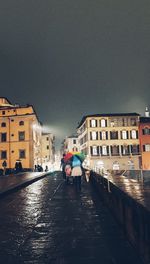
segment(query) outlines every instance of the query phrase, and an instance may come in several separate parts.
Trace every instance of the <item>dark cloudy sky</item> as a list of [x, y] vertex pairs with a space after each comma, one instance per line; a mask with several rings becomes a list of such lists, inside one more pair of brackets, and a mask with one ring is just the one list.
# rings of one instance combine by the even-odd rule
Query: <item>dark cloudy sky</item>
[[130, 112], [136, 111], [143, 114], [145, 107], [150, 105], [150, 0], [0, 0], [0, 96], [6, 96], [12, 103], [27, 104], [25, 103], [33, 104], [41, 121], [53, 131], [56, 131], [57, 139], [61, 140], [65, 136], [70, 135], [75, 129], [83, 115], [97, 113]]

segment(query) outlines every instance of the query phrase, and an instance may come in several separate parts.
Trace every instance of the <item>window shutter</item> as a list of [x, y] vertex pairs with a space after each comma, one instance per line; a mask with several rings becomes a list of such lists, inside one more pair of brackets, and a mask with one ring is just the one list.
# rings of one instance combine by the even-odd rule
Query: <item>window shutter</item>
[[127, 139], [129, 139], [129, 132], [127, 130]]
[[95, 120], [95, 125], [97, 128], [97, 120]]
[[93, 149], [91, 145], [90, 147], [90, 152], [92, 156], [93, 154]]
[[123, 156], [123, 146], [121, 144], [121, 153]]
[[99, 146], [97, 146], [97, 155], [99, 155]]
[[107, 146], [107, 155], [109, 155], [109, 146]]
[[102, 156], [102, 146], [100, 146], [100, 153]]
[[92, 121], [90, 119], [90, 127], [92, 127]]
[[145, 153], [145, 145], [143, 145], [143, 150]]
[[102, 132], [100, 132], [100, 140], [102, 140]]
[[108, 141], [108, 132], [106, 130], [106, 138]]
[[96, 132], [96, 140], [98, 140], [98, 132]]
[[90, 140], [92, 140], [92, 132], [90, 132]]
[[122, 131], [120, 131], [120, 138], [123, 139]]
[[107, 128], [107, 120], [105, 120], [105, 125]]
[[138, 140], [138, 131], [136, 131], [136, 137]]

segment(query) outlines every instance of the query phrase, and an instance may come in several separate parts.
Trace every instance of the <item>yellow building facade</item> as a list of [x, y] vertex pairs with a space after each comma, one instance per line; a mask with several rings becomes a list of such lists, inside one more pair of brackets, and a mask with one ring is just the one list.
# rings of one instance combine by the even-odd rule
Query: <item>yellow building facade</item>
[[6, 160], [7, 168], [11, 169], [15, 168], [16, 161], [21, 161], [23, 169], [29, 169], [33, 170], [34, 166], [41, 163], [41, 125], [36, 114], [34, 109], [32, 105], [21, 106], [17, 105], [13, 105], [5, 98], [0, 98], [0, 168], [3, 169], [3, 161]]
[[125, 113], [119, 114], [100, 114], [84, 116], [79, 124], [77, 131], [80, 145], [80, 150], [84, 152], [87, 155], [89, 167], [93, 168], [97, 167], [99, 168], [103, 168], [111, 170], [115, 170], [122, 169], [120, 170], [135, 169], [139, 169], [140, 152], [139, 145], [139, 114], [135, 113]]

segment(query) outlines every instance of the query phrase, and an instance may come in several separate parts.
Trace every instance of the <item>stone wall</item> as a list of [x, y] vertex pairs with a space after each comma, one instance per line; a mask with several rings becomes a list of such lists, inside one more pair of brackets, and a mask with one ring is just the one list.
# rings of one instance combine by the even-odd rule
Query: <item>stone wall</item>
[[141, 257], [146, 264], [150, 264], [150, 211], [145, 207], [136, 201], [130, 196], [124, 192], [111, 182], [102, 176], [95, 173], [96, 172], [91, 172], [91, 181], [92, 183], [99, 193], [101, 197], [112, 212], [118, 222], [122, 227], [126, 236], [133, 246], [137, 249], [138, 253], [140, 253]]

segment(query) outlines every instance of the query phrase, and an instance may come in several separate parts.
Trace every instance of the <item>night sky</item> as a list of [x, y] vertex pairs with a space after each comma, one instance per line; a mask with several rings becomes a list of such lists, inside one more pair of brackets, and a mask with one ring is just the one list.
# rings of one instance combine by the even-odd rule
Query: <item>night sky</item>
[[33, 105], [42, 123], [48, 127], [52, 133], [56, 133], [57, 141], [57, 145], [66, 136], [70, 135], [76, 128], [78, 123], [84, 115], [93, 114], [123, 112], [137, 112], [144, 115], [145, 107], [150, 105], [150, 0], [0, 0], [0, 87], [1, 91], [0, 96], [6, 97], [13, 103], [24, 105], [28, 103]]

